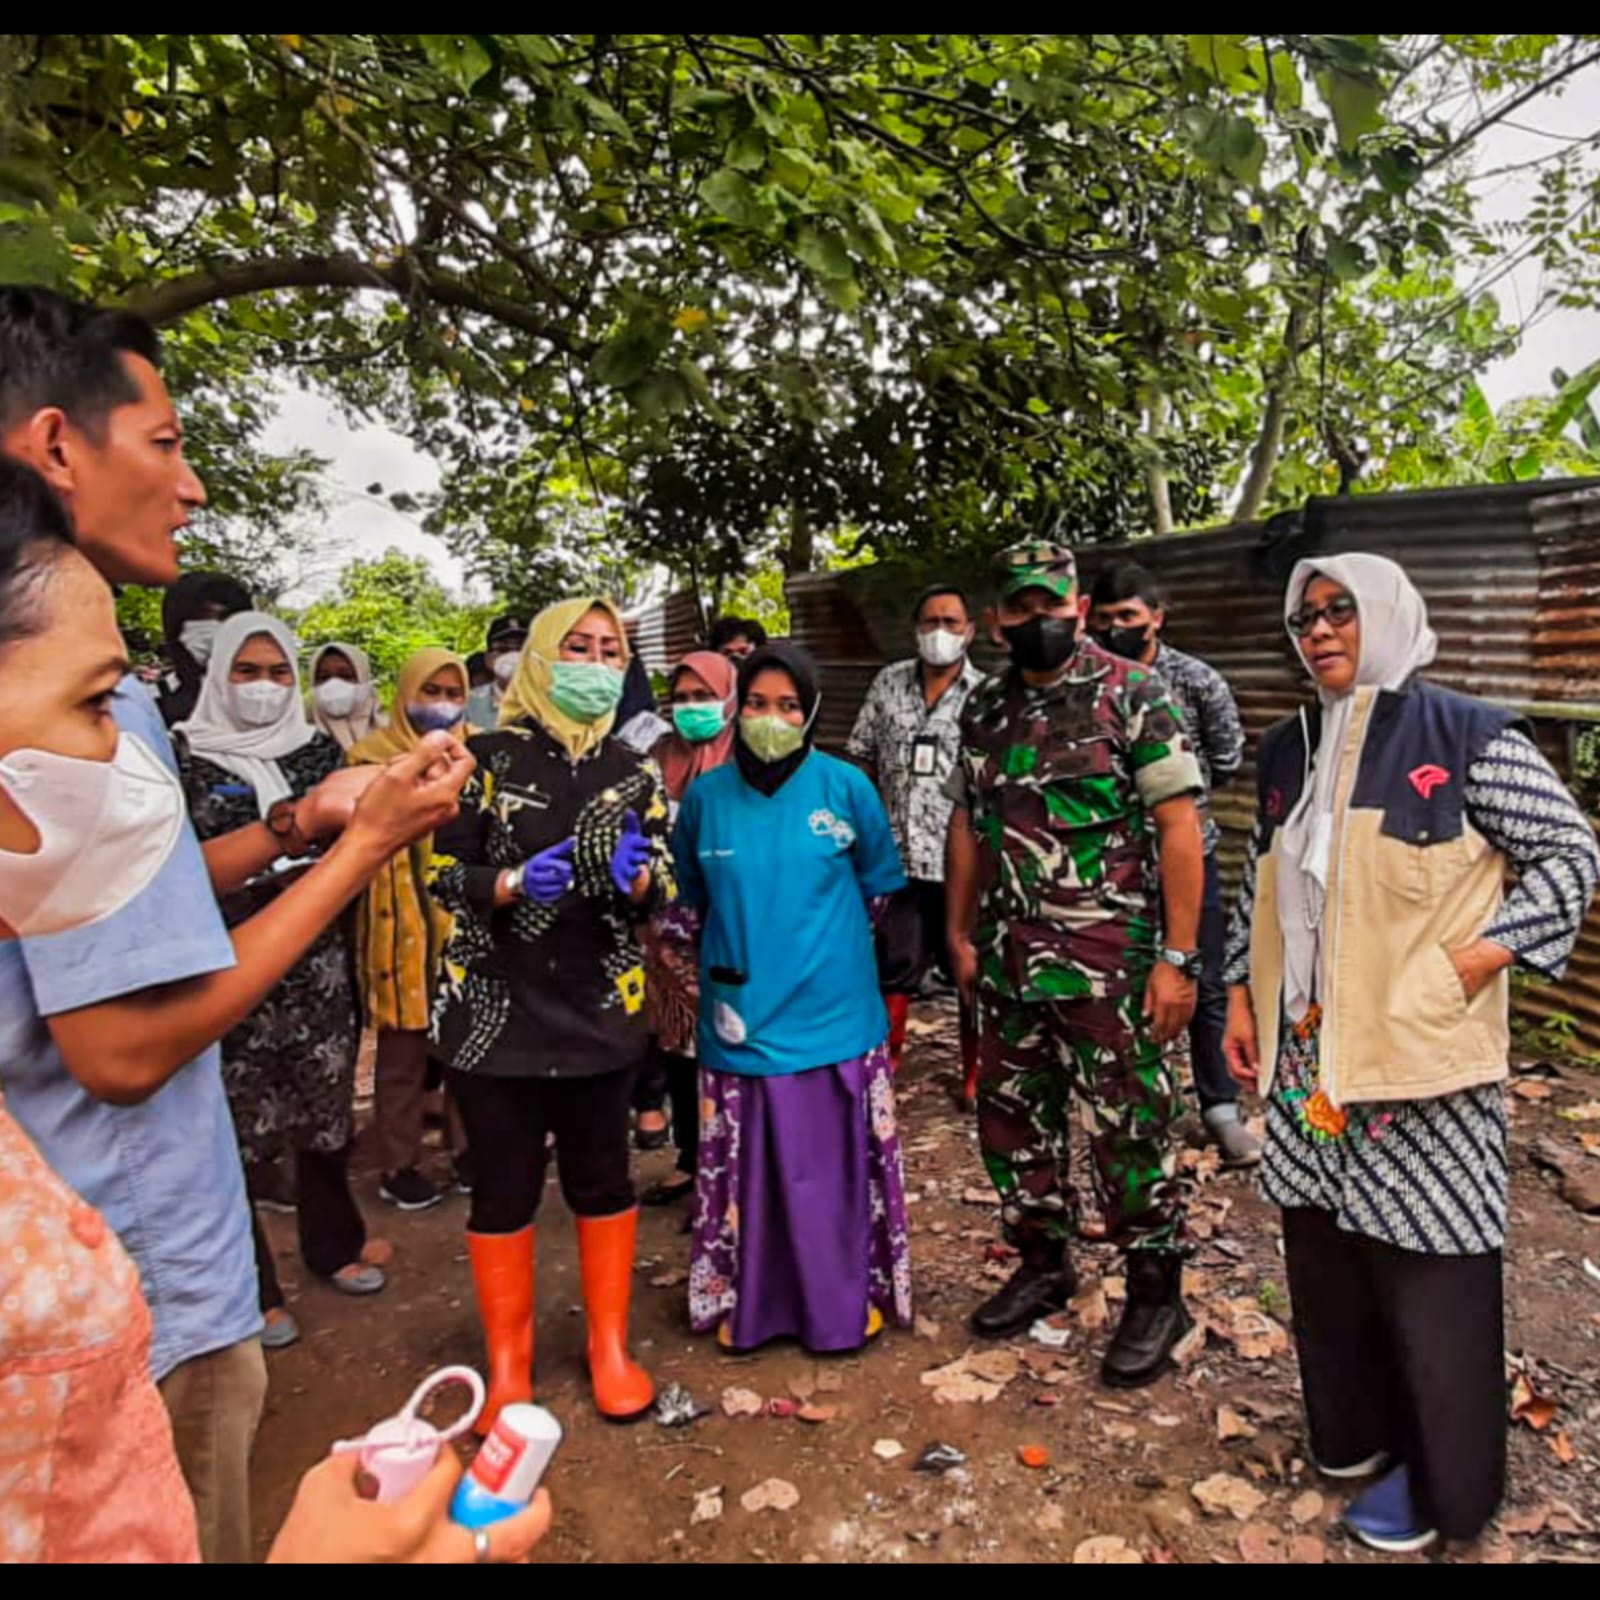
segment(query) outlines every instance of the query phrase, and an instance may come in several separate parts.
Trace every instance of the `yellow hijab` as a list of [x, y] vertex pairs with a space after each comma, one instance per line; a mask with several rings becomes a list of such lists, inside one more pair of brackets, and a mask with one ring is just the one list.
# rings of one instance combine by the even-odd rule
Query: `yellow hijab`
[[[400, 671], [388, 727], [375, 730], [351, 749], [348, 758], [350, 764], [380, 764], [413, 750], [421, 736], [410, 722], [407, 707], [416, 700], [423, 685], [445, 667], [455, 667], [460, 673], [464, 684], [470, 684], [466, 664], [459, 655], [447, 649], [432, 646], [414, 653]], [[455, 731], [457, 738], [465, 739], [469, 731], [463, 722]]]
[[623, 646], [622, 667], [630, 658], [627, 634], [621, 613], [611, 600], [595, 597], [583, 597], [553, 604], [535, 618], [516, 673], [501, 705], [500, 726], [505, 729], [528, 717], [536, 721], [561, 744], [575, 762], [599, 746], [612, 731], [616, 718], [611, 714], [592, 723], [581, 723], [560, 712], [551, 699], [552, 669], [564, 639], [590, 611], [600, 609], [613, 619]]

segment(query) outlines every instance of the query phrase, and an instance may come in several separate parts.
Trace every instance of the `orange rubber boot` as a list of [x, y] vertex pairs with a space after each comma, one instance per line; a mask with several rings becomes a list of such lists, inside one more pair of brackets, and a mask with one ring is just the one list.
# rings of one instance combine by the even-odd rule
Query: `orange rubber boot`
[[532, 1372], [534, 1353], [534, 1284], [535, 1232], [531, 1226], [513, 1235], [467, 1235], [479, 1314], [486, 1336], [489, 1371], [488, 1397], [475, 1431], [486, 1437], [504, 1405], [533, 1400]]
[[884, 999], [890, 1021], [889, 1046], [893, 1071], [897, 1073], [902, 1063], [908, 1028], [910, 1005], [910, 996], [902, 994], [885, 994]]
[[627, 1354], [628, 1323], [638, 1224], [637, 1208], [610, 1219], [577, 1218], [582, 1280], [588, 1327], [588, 1354], [595, 1405], [605, 1419], [616, 1422], [634, 1422], [648, 1413], [656, 1398], [653, 1382]]

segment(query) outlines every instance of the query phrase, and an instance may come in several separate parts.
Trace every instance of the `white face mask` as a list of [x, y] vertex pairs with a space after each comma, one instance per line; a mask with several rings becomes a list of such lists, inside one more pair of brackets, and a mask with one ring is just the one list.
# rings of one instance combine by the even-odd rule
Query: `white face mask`
[[216, 638], [221, 624], [215, 620], [198, 620], [185, 623], [180, 631], [179, 641], [197, 663], [203, 667], [208, 664], [213, 653]]
[[135, 736], [123, 733], [112, 762], [90, 761], [22, 748], [0, 760], [0, 787], [27, 817], [39, 835], [40, 846], [31, 856], [0, 851], [0, 916], [21, 937], [38, 937], [100, 922], [126, 907], [153, 881], [167, 861], [179, 837], [187, 808], [180, 781]]
[[930, 632], [919, 632], [918, 637], [919, 654], [924, 662], [937, 668], [947, 668], [960, 662], [969, 652], [970, 640], [967, 634], [953, 634], [941, 628]]
[[493, 665], [493, 674], [501, 688], [508, 687], [515, 676], [521, 656], [516, 652], [508, 652], [497, 657]]
[[293, 686], [257, 681], [244, 683], [230, 683], [227, 690], [230, 707], [238, 721], [245, 727], [270, 727], [281, 719], [288, 709], [294, 693]]
[[368, 691], [358, 683], [342, 679], [330, 679], [315, 687], [314, 698], [317, 704], [326, 715], [336, 718], [347, 718], [365, 705]]

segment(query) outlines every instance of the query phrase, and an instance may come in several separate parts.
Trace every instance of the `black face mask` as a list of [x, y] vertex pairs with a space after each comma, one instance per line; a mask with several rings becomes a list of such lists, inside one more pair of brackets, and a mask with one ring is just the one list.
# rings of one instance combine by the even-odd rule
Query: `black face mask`
[[1109, 653], [1133, 661], [1141, 661], [1145, 658], [1153, 637], [1153, 630], [1147, 625], [1142, 627], [1111, 628], [1097, 631], [1096, 639]]
[[1021, 670], [1043, 674], [1056, 672], [1070, 662], [1077, 650], [1080, 637], [1079, 621], [1036, 615], [1023, 624], [1001, 628], [1013, 662]]

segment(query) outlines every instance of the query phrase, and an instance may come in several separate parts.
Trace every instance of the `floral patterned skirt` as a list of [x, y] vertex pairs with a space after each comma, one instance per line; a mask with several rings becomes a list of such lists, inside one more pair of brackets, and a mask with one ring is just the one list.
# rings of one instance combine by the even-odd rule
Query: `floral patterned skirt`
[[862, 1057], [788, 1077], [754, 1078], [701, 1069], [701, 1135], [690, 1286], [690, 1317], [697, 1332], [728, 1328], [728, 1341], [735, 1349], [754, 1349], [776, 1338], [794, 1338], [816, 1354], [854, 1350], [866, 1343], [871, 1310], [903, 1327], [912, 1324], [912, 1296], [908, 1219], [890, 1059], [886, 1044]]
[[1430, 1100], [1340, 1108], [1324, 1092], [1320, 1067], [1321, 1011], [1314, 1006], [1300, 1023], [1285, 1023], [1273, 1090], [1267, 1105], [1267, 1135], [1260, 1186], [1266, 1200], [1285, 1209], [1316, 1209], [1332, 1216], [1342, 1230], [1415, 1254], [1473, 1257], [1500, 1249], [1504, 1244], [1508, 1202], [1508, 1127], [1503, 1088], [1491, 1085]]

